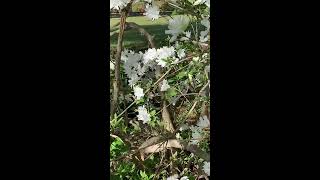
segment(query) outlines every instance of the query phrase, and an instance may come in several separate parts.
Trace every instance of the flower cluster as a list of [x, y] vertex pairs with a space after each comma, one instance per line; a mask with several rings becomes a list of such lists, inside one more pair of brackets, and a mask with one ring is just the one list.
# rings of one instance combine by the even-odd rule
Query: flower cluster
[[136, 53], [133, 51], [124, 50], [121, 55], [121, 59], [124, 63], [124, 67], [125, 73], [129, 79], [129, 85], [132, 87], [140, 80], [141, 76], [145, 73], [146, 69], [146, 68], [141, 62], [143, 56], [142, 52], [138, 53]]
[[[145, 53], [140, 52], [136, 53], [133, 51], [124, 50], [121, 55], [121, 59], [124, 63], [124, 67], [125, 73], [129, 79], [129, 85], [132, 87], [138, 82], [145, 73], [146, 71], [150, 70], [154, 70], [156, 64], [164, 68], [167, 64], [166, 60], [171, 57], [175, 57], [176, 55], [175, 49], [173, 46], [169, 47], [165, 46], [159, 49], [151, 48], [145, 51]], [[179, 51], [179, 52], [178, 56], [183, 57], [181, 56], [185, 56], [185, 55], [184, 51]], [[164, 89], [166, 89], [169, 87], [166, 85], [164, 85]]]
[[[210, 125], [210, 121], [207, 116], [201, 116], [197, 122], [193, 125], [189, 125], [183, 121], [183, 114], [189, 112], [189, 108], [198, 99], [197, 96], [206, 82], [210, 80], [208, 76], [210, 69], [210, 53], [207, 51], [211, 48], [209, 44], [210, 38], [210, 15], [207, 10], [210, 9], [210, 0], [166, 0], [165, 2], [172, 7], [176, 8], [175, 15], [169, 16], [160, 20], [168, 19], [168, 25], [164, 32], [168, 38], [160, 41], [167, 46], [151, 48], [144, 50], [139, 49], [140, 46], [133, 47], [135, 50], [124, 49], [121, 54], [121, 64], [115, 64], [110, 60], [110, 67], [111, 73], [120, 73], [122, 79], [123, 77], [121, 73], [124, 72], [125, 78], [121, 80], [126, 82], [120, 84], [129, 85], [131, 91], [129, 94], [126, 87], [123, 88], [124, 98], [120, 97], [119, 107], [123, 99], [126, 102], [132, 101], [132, 105], [126, 106], [129, 115], [136, 113], [136, 118], [127, 117], [132, 118], [130, 122], [138, 127], [142, 124], [147, 127], [145, 124], [153, 128], [163, 127], [163, 105], [163, 101], [167, 102], [169, 108], [168, 111], [172, 112], [172, 123], [180, 132], [175, 134], [178, 140], [190, 139], [189, 144], [198, 145], [203, 151], [208, 151], [207, 133], [207, 129]], [[156, 20], [160, 18], [160, 9], [163, 9], [162, 4], [154, 0], [110, 0], [110, 9], [115, 10], [120, 10], [126, 7], [130, 2], [137, 3], [137, 7], [144, 6], [144, 14], [148, 21], [157, 22]], [[179, 169], [179, 175], [168, 171], [169, 175], [159, 175], [163, 178], [167, 177], [168, 180], [188, 180], [195, 177], [194, 170], [189, 170]], [[197, 170], [197, 177], [200, 171], [210, 177], [210, 162], [200, 160], [192, 157], [198, 155], [191, 153], [193, 162], [201, 163], [194, 166]], [[128, 127], [131, 135], [138, 132], [146, 133], [144, 137], [150, 136], [151, 130], [135, 128], [135, 132]], [[163, 73], [162, 80], [157, 79], [155, 72], [158, 72]], [[185, 154], [178, 154], [183, 158], [185, 162], [190, 161], [189, 157], [185, 159]], [[207, 96], [207, 89], [200, 93], [201, 97]], [[202, 111], [202, 108], [199, 104], [193, 110]], [[152, 86], [156, 82], [161, 87], [157, 88]], [[200, 100], [207, 104], [207, 97]], [[150, 33], [158, 38], [152, 31]], [[118, 165], [112, 164], [113, 168]], [[175, 105], [175, 109], [170, 107]], [[118, 76], [110, 76], [113, 78]], [[119, 109], [123, 109], [122, 105]]]
[[166, 90], [170, 88], [170, 86], [167, 82], [167, 80], [163, 80], [161, 87], [161, 90], [159, 91], [168, 91]]

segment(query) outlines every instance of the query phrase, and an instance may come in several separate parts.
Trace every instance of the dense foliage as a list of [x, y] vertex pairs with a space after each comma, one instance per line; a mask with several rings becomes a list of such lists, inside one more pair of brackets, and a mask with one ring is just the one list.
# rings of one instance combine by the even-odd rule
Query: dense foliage
[[[152, 0], [110, 0], [111, 10], [118, 10], [121, 15], [120, 23], [111, 28], [110, 36], [118, 36], [119, 41], [117, 49], [110, 57], [111, 78], [110, 83], [111, 106], [110, 127], [110, 159], [111, 179], [179, 179], [183, 180], [205, 178], [210, 177], [210, 118], [209, 114], [210, 108], [210, 81], [209, 77], [210, 69], [210, 0], [172, 0], [162, 1], [162, 7], [170, 6], [173, 10], [172, 15], [168, 17], [168, 26], [164, 33], [168, 36], [162, 39], [162, 43], [155, 43], [153, 35], [137, 24], [130, 22], [126, 22], [126, 12], [135, 3], [143, 4], [146, 17], [155, 22], [159, 19], [161, 8]], [[146, 38], [150, 48], [142, 49], [138, 48], [128, 49], [124, 47], [121, 40], [127, 29], [134, 29], [140, 32], [141, 36], [136, 38]], [[159, 44], [166, 46], [155, 46]]]

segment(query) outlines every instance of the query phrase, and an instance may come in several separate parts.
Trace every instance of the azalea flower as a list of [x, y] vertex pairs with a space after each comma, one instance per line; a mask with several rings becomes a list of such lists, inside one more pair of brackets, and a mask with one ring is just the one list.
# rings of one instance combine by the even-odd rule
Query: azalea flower
[[185, 33], [186, 37], [190, 39], [191, 37], [191, 32], [190, 31], [186, 31]]
[[167, 82], [167, 80], [163, 80], [162, 85], [160, 91], [167, 91], [168, 88], [169, 90], [170, 86]]
[[210, 8], [210, 0], [206, 0], [205, 4]]
[[185, 51], [185, 49], [179, 49], [177, 52], [177, 54], [180, 59], [186, 56]]
[[183, 15], [176, 15], [178, 16], [174, 16], [172, 20], [171, 18], [169, 21], [168, 30], [165, 31], [165, 34], [171, 34], [172, 36], [170, 40], [170, 42], [172, 42], [176, 40], [179, 34], [183, 33], [187, 28], [189, 24], [190, 21], [188, 17]]
[[176, 137], [178, 139], [182, 139], [179, 132], [178, 134], [177, 132]]
[[143, 63], [146, 64], [147, 64], [151, 61], [157, 58], [157, 50], [155, 48], [151, 48], [146, 51], [145, 52], [143, 56]]
[[113, 9], [119, 10], [125, 7], [130, 1], [131, 0], [110, 0], [110, 10]]
[[111, 61], [110, 64], [110, 69], [113, 70], [114, 70], [115, 67], [113, 63]]
[[161, 67], [165, 67], [166, 66], [166, 62], [163, 60], [157, 60], [159, 66], [160, 64]]
[[148, 122], [149, 120], [150, 122], [150, 117], [149, 113], [148, 113], [146, 108], [143, 106], [139, 106], [138, 108], [138, 112], [139, 114], [137, 115], [138, 119], [139, 120], [143, 121], [144, 124]]
[[151, 7], [148, 3], [146, 6], [145, 13], [143, 14], [147, 16], [146, 17], [152, 20], [153, 22], [154, 20], [159, 18], [159, 7], [155, 4], [153, 3]]
[[139, 81], [140, 77], [138, 77], [144, 75], [144, 74], [147, 69], [146, 68], [142, 63], [141, 65], [142, 57], [143, 59], [143, 54], [142, 52], [136, 53], [133, 51], [129, 51], [126, 49], [122, 52], [121, 57], [122, 62], [123, 60], [125, 74], [126, 74], [129, 80], [129, 84], [132, 88], [133, 87], [135, 83]]
[[199, 61], [200, 58], [198, 57], [193, 57], [193, 59], [191, 60], [195, 61]]
[[141, 60], [143, 55], [138, 53], [134, 53], [133, 51], [130, 51], [126, 50], [122, 52], [121, 56], [121, 60], [124, 61], [124, 66], [125, 72], [128, 77], [130, 77], [134, 74], [138, 74], [137, 73], [136, 71], [138, 70], [137, 66]]
[[130, 86], [133, 87], [139, 80], [140, 79], [138, 75], [136, 74], [132, 74], [130, 78], [129, 77], [129, 81], [128, 81]]
[[197, 5], [205, 3], [210, 9], [210, 0], [198, 0], [192, 5]]
[[157, 63], [158, 61], [158, 65], [159, 65], [163, 67], [167, 66], [166, 65], [166, 62], [164, 60], [170, 57], [175, 56], [175, 51], [174, 47], [169, 47], [165, 46], [157, 50], [157, 54], [158, 56], [156, 60]]
[[199, 0], [195, 1], [193, 5], [197, 5], [202, 4], [207, 0]]
[[134, 88], [134, 94], [138, 100], [142, 98], [140, 97], [143, 97], [144, 96], [143, 89], [137, 86], [135, 87]]
[[204, 162], [203, 169], [202, 169], [209, 177], [210, 175], [210, 162]]
[[159, 59], [167, 59], [167, 58], [175, 55], [175, 51], [174, 47], [170, 46], [172, 47], [169, 47], [165, 46], [157, 50], [158, 58]]

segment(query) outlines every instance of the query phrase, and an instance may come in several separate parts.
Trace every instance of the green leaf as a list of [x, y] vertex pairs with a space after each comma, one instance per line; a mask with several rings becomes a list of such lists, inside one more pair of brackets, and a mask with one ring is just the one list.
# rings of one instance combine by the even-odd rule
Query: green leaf
[[153, 109], [149, 114], [152, 116], [154, 116], [156, 113], [155, 109], [154, 111]]
[[167, 96], [171, 97], [175, 97], [177, 95], [177, 91], [173, 88], [169, 88], [166, 92]]
[[185, 71], [181, 71], [183, 72], [178, 73], [176, 77], [180, 80], [181, 79], [187, 76], [187, 72]]

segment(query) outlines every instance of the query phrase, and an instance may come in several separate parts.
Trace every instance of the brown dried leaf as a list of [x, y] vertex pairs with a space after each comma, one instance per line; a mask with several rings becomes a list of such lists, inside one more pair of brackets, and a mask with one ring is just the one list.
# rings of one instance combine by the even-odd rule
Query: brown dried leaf
[[147, 154], [163, 151], [165, 149], [173, 148], [177, 148], [182, 149], [182, 147], [179, 141], [175, 139], [171, 139], [165, 142], [162, 142], [148, 147], [143, 150], [144, 155], [145, 154]]

